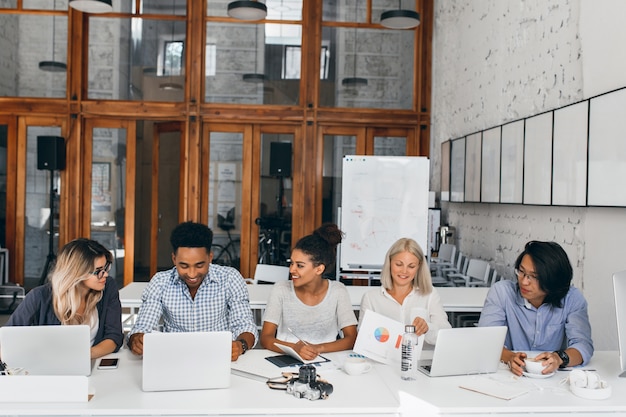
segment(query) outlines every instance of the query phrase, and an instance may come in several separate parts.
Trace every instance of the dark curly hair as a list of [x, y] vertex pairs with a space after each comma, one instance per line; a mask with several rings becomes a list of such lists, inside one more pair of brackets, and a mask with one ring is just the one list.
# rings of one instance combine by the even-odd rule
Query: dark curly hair
[[187, 222], [181, 223], [174, 228], [170, 236], [170, 241], [174, 254], [180, 247], [191, 248], [200, 248], [204, 247], [208, 253], [210, 252], [213, 238], [213, 231], [206, 225], [189, 221]]
[[315, 266], [324, 264], [326, 272], [330, 270], [336, 261], [336, 247], [342, 240], [344, 234], [335, 223], [324, 223], [311, 234], [303, 237], [295, 244], [294, 250], [299, 250], [308, 255]]
[[559, 308], [562, 308], [562, 301], [567, 294], [569, 290], [573, 276], [573, 270], [567, 254], [560, 245], [555, 242], [529, 241], [525, 246], [524, 250], [518, 257], [515, 263], [515, 268], [519, 269], [522, 259], [525, 255], [529, 255], [534, 264], [539, 286], [546, 294], [544, 302]]

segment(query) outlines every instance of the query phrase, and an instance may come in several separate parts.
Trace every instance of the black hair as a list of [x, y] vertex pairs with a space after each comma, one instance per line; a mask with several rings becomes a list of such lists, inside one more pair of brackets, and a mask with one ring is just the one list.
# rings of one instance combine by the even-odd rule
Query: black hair
[[193, 248], [205, 248], [209, 254], [210, 253], [213, 239], [213, 231], [206, 225], [189, 221], [187, 222], [181, 223], [174, 228], [170, 236], [170, 241], [174, 254], [180, 247]]
[[567, 254], [560, 245], [555, 242], [530, 241], [525, 246], [524, 250], [518, 257], [515, 263], [515, 268], [519, 269], [522, 259], [525, 255], [529, 255], [533, 262], [539, 286], [546, 294], [544, 302], [559, 308], [562, 308], [562, 301], [569, 291], [573, 275], [573, 270]]
[[303, 237], [298, 241], [293, 249], [301, 251], [310, 257], [314, 265], [324, 265], [327, 273], [332, 267], [336, 260], [336, 248], [343, 238], [343, 233], [335, 223], [324, 223], [311, 234]]

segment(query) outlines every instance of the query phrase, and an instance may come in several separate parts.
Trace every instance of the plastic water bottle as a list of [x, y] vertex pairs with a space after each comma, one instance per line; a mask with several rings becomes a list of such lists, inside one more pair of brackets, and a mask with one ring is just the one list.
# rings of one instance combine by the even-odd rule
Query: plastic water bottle
[[416, 352], [416, 348], [418, 341], [418, 337], [415, 333], [415, 326], [411, 325], [405, 325], [405, 332], [402, 338], [401, 347], [401, 378], [404, 380], [415, 380], [416, 378], [417, 367]]

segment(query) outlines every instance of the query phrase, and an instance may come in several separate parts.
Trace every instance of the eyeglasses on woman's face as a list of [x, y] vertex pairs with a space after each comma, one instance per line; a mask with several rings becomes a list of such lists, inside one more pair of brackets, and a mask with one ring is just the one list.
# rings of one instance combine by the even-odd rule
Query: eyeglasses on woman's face
[[109, 272], [112, 266], [112, 262], [107, 261], [105, 265], [102, 267], [95, 269], [91, 274], [98, 277], [98, 279], [99, 279], [103, 278], [105, 274]]

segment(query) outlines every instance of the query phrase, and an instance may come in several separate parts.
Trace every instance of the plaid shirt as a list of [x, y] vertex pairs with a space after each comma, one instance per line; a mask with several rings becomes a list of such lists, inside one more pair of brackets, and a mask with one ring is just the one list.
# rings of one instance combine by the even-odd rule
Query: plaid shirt
[[136, 321], [128, 336], [137, 333], [148, 333], [156, 329], [162, 319], [164, 332], [231, 331], [234, 341], [241, 333], [248, 332], [254, 335], [256, 344], [258, 332], [249, 304], [249, 297], [245, 282], [236, 269], [217, 265], [212, 263], [193, 300], [186, 284], [181, 280], [175, 266], [170, 270], [156, 273], [142, 294], [142, 304]]

